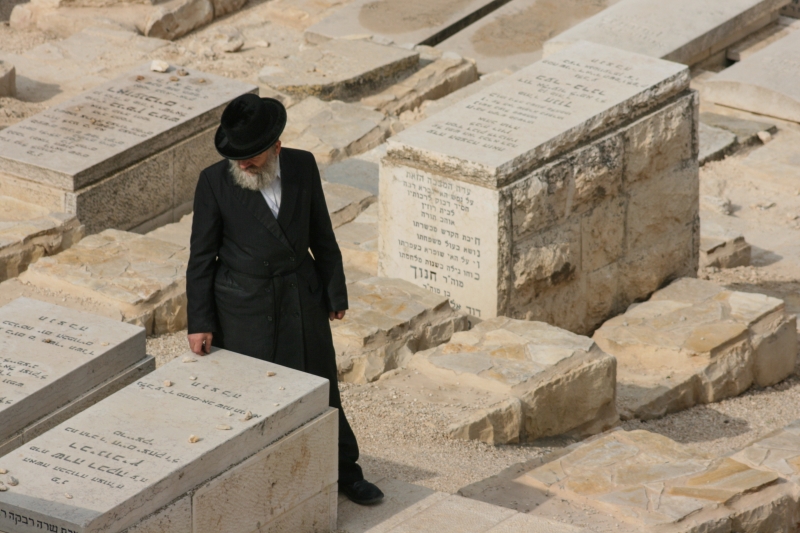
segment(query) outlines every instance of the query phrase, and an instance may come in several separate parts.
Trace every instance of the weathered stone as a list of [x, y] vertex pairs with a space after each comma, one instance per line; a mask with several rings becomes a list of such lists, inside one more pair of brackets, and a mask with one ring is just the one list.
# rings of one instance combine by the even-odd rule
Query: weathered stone
[[772, 134], [777, 133], [777, 126], [773, 123], [743, 119], [735, 117], [706, 112], [700, 114], [700, 122], [712, 127], [728, 131], [735, 134], [737, 143], [744, 146], [755, 143], [758, 139], [757, 134], [762, 131]]
[[700, 252], [700, 267], [733, 268], [739, 266], [749, 266], [751, 257], [751, 246], [745, 240], [744, 236], [738, 233], [726, 230], [717, 224], [710, 222], [702, 222], [701, 227]]
[[800, 45], [800, 32], [793, 33], [777, 41], [705, 82], [703, 89], [704, 97], [718, 104], [795, 122], [800, 122], [800, 88], [792, 81], [800, 75], [800, 62], [793, 56]]
[[584, 40], [685, 64], [693, 65], [724, 51], [726, 48], [777, 19], [779, 11], [789, 0], [732, 0], [721, 4], [715, 0], [678, 0], [668, 3], [654, 4], [648, 0], [622, 0], [581, 23], [551, 39], [544, 44], [544, 57], [548, 56], [577, 41]]
[[795, 483], [799, 482], [800, 468], [800, 421], [795, 421], [787, 426], [771, 433], [747, 446], [730, 457], [735, 460], [755, 468], [764, 469], [771, 471]]
[[426, 100], [436, 100], [472, 83], [478, 80], [477, 70], [474, 63], [454, 54], [446, 54], [441, 58], [436, 60], [396, 84], [377, 94], [362, 99], [360, 103], [385, 113], [399, 115], [403, 112], [417, 108]]
[[[698, 181], [696, 128], [698, 99], [689, 91], [686, 70], [675, 64], [583, 43], [499, 81], [390, 139], [387, 154], [381, 163], [379, 275], [396, 277], [435, 287], [451, 298], [456, 309], [484, 318], [502, 315], [546, 322], [584, 334], [635, 300], [645, 297], [671, 277], [695, 274], [697, 255], [696, 241]], [[607, 301], [613, 302], [609, 314], [600, 316], [598, 301], [591, 302], [592, 312], [587, 314], [587, 302], [602, 288], [588, 283], [598, 281], [607, 293], [606, 276], [593, 273], [617, 264], [622, 278], [638, 277], [630, 283], [619, 283]], [[605, 71], [587, 91], [603, 91], [604, 98], [585, 97], [582, 90], [565, 93], [564, 86], [584, 86], [584, 72], [599, 61], [611, 65], [636, 65], [625, 71]], [[621, 83], [622, 75], [637, 79], [636, 83]], [[657, 259], [658, 269], [648, 264]]]
[[143, 30], [144, 35], [158, 38], [171, 40], [176, 39], [188, 33], [194, 29], [210, 22], [214, 19], [214, 7], [211, 0], [170, 0], [159, 6], [150, 14], [145, 22]]
[[318, 43], [333, 39], [350, 39], [368, 37], [384, 42], [393, 43], [406, 47], [423, 44], [433, 46], [505, 3], [497, 0], [468, 0], [456, 3], [440, 0], [435, 0], [423, 3], [410, 3], [397, 0], [358, 0], [340, 9], [306, 30], [305, 36], [307, 41]]
[[507, 77], [513, 71], [507, 70], [501, 70], [480, 76], [479, 80], [441, 98], [436, 100], [423, 102], [420, 110], [428, 117], [440, 112], [462, 100], [477, 93], [482, 91], [491, 85]]
[[768, 25], [744, 39], [727, 50], [727, 58], [732, 61], [740, 61], [746, 58], [778, 40], [800, 29], [800, 23], [794, 18], [784, 16], [780, 16], [775, 22]]
[[[328, 380], [223, 350], [217, 350], [186, 365], [180, 357], [32, 441], [17, 452], [3, 458], [3, 467], [21, 479], [19, 485], [0, 495], [0, 527], [11, 533], [25, 530], [8, 515], [14, 513], [70, 530], [120, 532], [193, 491], [192, 521], [210, 511], [215, 519], [234, 524], [242, 509], [230, 506], [221, 510], [218, 502], [201, 498], [223, 485], [237, 491], [265, 484], [263, 477], [231, 467], [248, 459], [255, 468], [273, 463], [269, 458], [281, 455], [296, 467], [294, 476], [277, 475], [274, 490], [280, 493], [294, 486], [316, 489], [319, 476], [336, 479], [336, 454], [320, 449], [315, 429], [329, 428], [332, 420], [335, 428], [336, 413], [328, 408]], [[233, 428], [227, 431], [214, 429], [222, 423]], [[54, 476], [67, 480], [69, 484], [53, 483]], [[114, 441], [125, 447], [111, 453]], [[276, 372], [265, 387], [267, 371]], [[41, 449], [52, 450], [52, 455], [43, 456]], [[289, 466], [277, 464], [276, 473]], [[292, 449], [279, 451], [285, 445]]]
[[427, 291], [405, 281], [385, 278], [366, 278], [348, 285], [349, 310], [346, 319], [332, 323], [333, 340], [336, 350], [339, 379], [343, 381], [362, 383], [373, 381], [389, 370], [405, 367], [414, 353], [448, 341], [454, 333], [468, 328], [467, 317], [454, 313], [447, 298]]
[[191, 231], [193, 218], [193, 214], [183, 216], [180, 221], [175, 223], [164, 225], [146, 234], [149, 237], [168, 242], [187, 249], [190, 247]]
[[520, 429], [523, 425], [523, 412], [522, 403], [516, 396], [489, 407], [477, 410], [449, 425], [446, 433], [452, 438], [467, 440], [477, 440], [492, 445], [516, 443], [520, 442]]
[[189, 252], [188, 248], [146, 236], [107, 229], [102, 233], [85, 238], [75, 246], [57, 255], [41, 259], [19, 277], [0, 284], [0, 301], [6, 302], [19, 296], [28, 296], [47, 301], [59, 302], [63, 300], [63, 305], [91, 312], [145, 327], [149, 335], [177, 331], [186, 327], [185, 270]]
[[281, 138], [286, 145], [310, 151], [314, 154], [318, 163], [324, 165], [367, 151], [379, 145], [399, 127], [398, 121], [381, 113], [358, 104], [338, 101], [325, 102], [314, 97], [309, 97], [288, 109], [288, 123]]
[[337, 228], [352, 221], [371, 205], [376, 202], [376, 198], [368, 192], [354, 187], [337, 183], [332, 183], [324, 182], [322, 186], [327, 206], [333, 227]]
[[722, 159], [734, 150], [737, 145], [737, 136], [732, 132], [719, 128], [708, 125], [701, 121], [698, 128], [699, 148], [698, 163], [702, 165], [710, 161]]
[[278, 91], [299, 97], [312, 96], [326, 100], [354, 98], [360, 96], [386, 83], [386, 80], [415, 68], [419, 60], [419, 54], [408, 50], [391, 46], [386, 46], [363, 40], [331, 40], [318, 45], [304, 48], [297, 54], [281, 61], [278, 66], [265, 66], [259, 74], [259, 80]]
[[766, 470], [753, 468], [731, 458], [714, 459], [710, 456], [695, 452], [665, 437], [643, 431], [616, 431], [572, 448], [570, 453], [524, 474], [517, 481], [578, 506], [588, 506], [599, 513], [595, 520], [599, 522], [610, 516], [620, 522], [618, 529], [627, 530], [631, 525], [638, 531], [692, 532], [711, 531], [770, 531], [791, 530], [795, 519], [795, 498], [790, 487], [780, 481], [777, 475]]
[[505, 69], [514, 71], [525, 67], [541, 59], [543, 43], [552, 36], [557, 35], [585, 19], [605, 9], [618, 0], [602, 0], [590, 2], [579, 0], [556, 1], [552, 0], [512, 0], [501, 7], [455, 34], [437, 45], [439, 49], [451, 51], [476, 60], [479, 72], [483, 74]]
[[[603, 431], [616, 424], [618, 419], [615, 404], [615, 360], [601, 350], [589, 339], [540, 322], [528, 322], [499, 317], [482, 322], [469, 331], [454, 334], [449, 343], [415, 355], [410, 366], [439, 383], [458, 383], [462, 386], [502, 393], [510, 398], [511, 402], [468, 415], [466, 420], [458, 421], [451, 434], [468, 438], [479, 438], [491, 443], [527, 441], [568, 433], [583, 436]], [[521, 401], [516, 415], [513, 399]], [[512, 433], [511, 422], [517, 422], [516, 433]], [[482, 423], [477, 418], [481, 414], [484, 418]]]
[[782, 14], [787, 16], [796, 18], [800, 18], [800, 0], [792, 0], [790, 4], [784, 7], [781, 12]]
[[0, 97], [16, 97], [16, 71], [13, 65], [0, 61]]
[[767, 386], [783, 380], [793, 372], [797, 350], [796, 317], [785, 312], [783, 301], [763, 295], [728, 291], [710, 282], [686, 278], [677, 281], [655, 293], [649, 301], [632, 306], [625, 314], [610, 320], [594, 333], [593, 338], [603, 350], [617, 358], [617, 398], [623, 418], [651, 419], [701, 403], [713, 402], [742, 393], [752, 385]]
[[145, 359], [145, 331], [141, 328], [27, 298], [20, 298], [0, 308], [0, 319], [4, 324], [2, 332], [3, 355], [0, 359], [4, 379], [0, 384], [0, 447], [9, 452], [7, 441], [21, 436], [20, 446], [25, 440], [24, 432], [58, 409], [63, 408], [99, 386], [125, 372]]
[[373, 204], [351, 222], [338, 227], [335, 232], [337, 242], [342, 254], [346, 276], [348, 283], [362, 279], [377, 276], [378, 262], [378, 213], [377, 204]]
[[386, 147], [385, 143], [366, 152], [321, 168], [322, 177], [325, 181], [347, 185], [365, 190], [376, 196], [379, 192], [379, 167], [380, 159], [386, 154]]

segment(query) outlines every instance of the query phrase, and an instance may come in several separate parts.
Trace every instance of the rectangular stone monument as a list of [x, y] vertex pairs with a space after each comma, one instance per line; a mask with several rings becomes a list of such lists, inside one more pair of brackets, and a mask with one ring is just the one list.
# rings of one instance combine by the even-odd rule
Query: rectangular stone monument
[[690, 89], [687, 67], [585, 41], [532, 65], [412, 127], [390, 140], [380, 173], [379, 275], [406, 279], [450, 299], [456, 308], [484, 319], [500, 315], [542, 321], [584, 334], [603, 320], [657, 289], [666, 279], [696, 272], [698, 255], [697, 97]]
[[797, 54], [800, 49], [800, 32], [794, 32], [781, 39], [723, 71], [707, 81], [703, 89], [704, 97], [717, 104], [800, 123], [800, 59]]
[[9, 452], [64, 418], [110, 394], [155, 367], [153, 358], [145, 355], [145, 333], [143, 328], [28, 298], [20, 298], [0, 308], [0, 420], [0, 455]]
[[176, 359], [56, 427], [1, 460], [0, 466], [20, 482], [0, 494], [0, 530], [9, 533], [37, 532], [47, 528], [80, 533], [136, 531], [204, 532], [323, 531], [334, 525], [337, 471], [337, 412], [328, 407], [328, 380], [220, 349], [202, 358], [190, 354]]
[[213, 147], [213, 135], [224, 105], [239, 95], [258, 90], [255, 86], [189, 69], [170, 68], [166, 73], [155, 72], [145, 64], [118, 78], [0, 131], [0, 193], [78, 216], [90, 234], [108, 228], [127, 229], [170, 222], [189, 211], [199, 170], [219, 159]]
[[650, 0], [623, 0], [618, 3], [549, 40], [544, 45], [544, 58], [579, 40], [585, 40], [693, 66], [720, 53], [723, 62], [726, 48], [777, 19], [781, 8], [787, 5], [791, 0], [671, 0], [667, 2], [654, 2]]
[[305, 40], [314, 43], [320, 43], [332, 39], [348, 39], [368, 37], [377, 37], [382, 44], [391, 42], [400, 46], [412, 46], [421, 44], [433, 46], [508, 2], [510, 0], [464, 0], [457, 2], [446, 0], [434, 0], [424, 3], [410, 4], [401, 0], [356, 0], [355, 2], [340, 8], [324, 19], [305, 30]]

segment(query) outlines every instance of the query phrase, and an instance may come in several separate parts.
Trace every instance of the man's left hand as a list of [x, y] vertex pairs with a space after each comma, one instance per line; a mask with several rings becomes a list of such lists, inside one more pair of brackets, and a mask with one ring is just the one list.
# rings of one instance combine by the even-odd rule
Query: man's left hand
[[329, 312], [329, 319], [330, 321], [339, 320], [343, 319], [345, 315], [346, 311], [342, 310], [343, 311], [339, 311]]

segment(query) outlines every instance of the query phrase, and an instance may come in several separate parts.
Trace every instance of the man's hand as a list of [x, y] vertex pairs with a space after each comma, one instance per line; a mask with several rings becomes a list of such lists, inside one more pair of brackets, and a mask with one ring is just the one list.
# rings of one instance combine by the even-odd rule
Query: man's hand
[[201, 356], [210, 353], [211, 349], [211, 345], [213, 337], [212, 333], [195, 333], [188, 335], [189, 345], [192, 352]]
[[329, 319], [331, 322], [335, 320], [340, 320], [344, 318], [346, 311], [342, 310], [343, 311], [339, 311], [329, 312]]

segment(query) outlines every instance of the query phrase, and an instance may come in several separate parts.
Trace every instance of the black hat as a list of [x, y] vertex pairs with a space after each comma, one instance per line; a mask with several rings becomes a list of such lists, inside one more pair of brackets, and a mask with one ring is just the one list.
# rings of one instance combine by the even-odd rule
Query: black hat
[[220, 125], [215, 136], [215, 145], [219, 154], [228, 159], [239, 160], [248, 159], [262, 153], [278, 141], [287, 121], [287, 111], [280, 101], [270, 98], [261, 98], [254, 94], [249, 93], [240, 96], [229, 103], [223, 112]]

